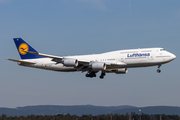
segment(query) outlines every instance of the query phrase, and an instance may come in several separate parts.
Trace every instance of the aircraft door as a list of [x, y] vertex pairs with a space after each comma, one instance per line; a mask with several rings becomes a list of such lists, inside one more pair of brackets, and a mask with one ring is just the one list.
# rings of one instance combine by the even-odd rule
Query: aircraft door
[[150, 57], [151, 60], [155, 59], [154, 58], [153, 54], [151, 53], [149, 57]]

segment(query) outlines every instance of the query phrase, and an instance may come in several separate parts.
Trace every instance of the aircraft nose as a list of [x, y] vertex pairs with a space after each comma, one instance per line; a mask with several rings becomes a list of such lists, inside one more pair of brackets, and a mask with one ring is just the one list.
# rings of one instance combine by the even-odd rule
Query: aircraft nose
[[173, 54], [171, 54], [172, 61], [173, 60], [177, 57]]

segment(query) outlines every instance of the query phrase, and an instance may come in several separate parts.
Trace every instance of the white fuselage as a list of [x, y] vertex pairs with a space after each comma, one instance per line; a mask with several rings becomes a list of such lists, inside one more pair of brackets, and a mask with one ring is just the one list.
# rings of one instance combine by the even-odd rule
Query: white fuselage
[[[164, 64], [169, 62], [175, 59], [176, 57], [175, 55], [167, 51], [166, 51], [162, 48], [147, 48], [143, 49], [139, 49], [121, 50], [103, 53], [101, 54], [84, 55], [72, 56], [66, 56], [63, 58], [73, 58], [79, 60], [79, 59], [91, 62], [91, 61], [108, 63], [108, 62], [112, 63], [119, 64], [119, 65], [111, 65], [107, 66], [106, 70], [114, 70], [122, 68], [144, 67], [153, 66]], [[26, 59], [23, 61], [35, 62], [35, 64], [27, 64], [23, 63], [19, 64], [19, 65], [37, 68], [50, 70], [66, 72], [71, 71], [81, 71], [81, 69], [74, 67], [69, 67], [65, 66], [61, 63], [59, 63], [52, 61], [52, 58], [41, 58], [37, 59]], [[124, 64], [120, 64], [118, 63], [126, 63]]]

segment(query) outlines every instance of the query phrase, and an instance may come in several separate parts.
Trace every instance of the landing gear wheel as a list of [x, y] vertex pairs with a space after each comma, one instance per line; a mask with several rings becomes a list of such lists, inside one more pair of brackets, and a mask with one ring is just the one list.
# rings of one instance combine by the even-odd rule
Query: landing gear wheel
[[87, 77], [89, 77], [89, 74], [84, 75]]
[[105, 76], [100, 76], [101, 79], [105, 78], [103, 77]]
[[161, 65], [162, 64], [158, 65], [157, 73], [160, 73], [162, 71], [160, 69]]
[[88, 73], [84, 76], [92, 78], [95, 77], [96, 77], [96, 72], [92, 71], [88, 71]]
[[160, 73], [162, 71], [159, 69], [157, 69], [157, 72]]

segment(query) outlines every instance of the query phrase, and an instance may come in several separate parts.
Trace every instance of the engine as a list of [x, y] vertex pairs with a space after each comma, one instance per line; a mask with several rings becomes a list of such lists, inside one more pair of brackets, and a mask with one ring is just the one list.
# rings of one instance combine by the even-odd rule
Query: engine
[[115, 70], [113, 71], [117, 74], [126, 74], [128, 72], [127, 68], [124, 68]]
[[95, 70], [105, 70], [106, 68], [106, 64], [104, 64], [106, 63], [96, 62], [92, 64], [92, 69]]
[[63, 60], [63, 62], [64, 66], [71, 67], [77, 67], [78, 65], [78, 60], [77, 59], [67, 58]]

